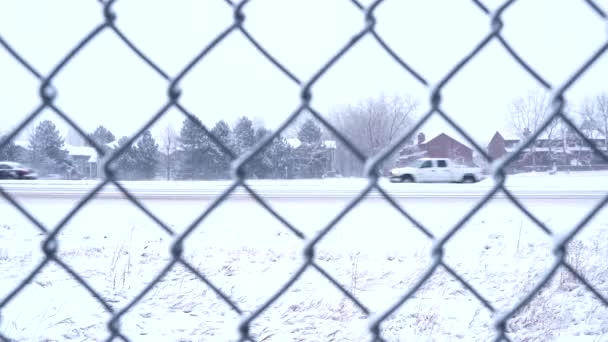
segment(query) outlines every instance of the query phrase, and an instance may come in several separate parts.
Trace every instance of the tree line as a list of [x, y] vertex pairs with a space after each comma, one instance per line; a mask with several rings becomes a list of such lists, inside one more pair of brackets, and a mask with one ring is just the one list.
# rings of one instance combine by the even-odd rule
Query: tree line
[[[209, 180], [230, 178], [231, 155], [240, 156], [270, 134], [271, 130], [243, 115], [231, 126], [224, 120], [218, 121], [209, 131], [226, 149], [217, 144], [201, 127], [201, 119], [185, 118], [177, 132], [170, 124], [163, 128], [157, 138], [147, 131], [113, 163], [119, 179], [142, 179]], [[349, 148], [308, 113], [304, 113], [286, 132], [281, 132], [264, 150], [254, 156], [245, 166], [246, 177], [262, 179], [319, 178], [325, 175], [363, 176], [363, 164]], [[415, 120], [418, 104], [411, 97], [397, 95], [389, 96], [381, 95], [360, 101], [355, 104], [333, 108], [327, 120], [367, 157], [372, 156], [400, 136]], [[12, 142], [0, 150], [0, 160], [14, 160], [34, 167], [42, 174], [60, 173], [64, 174], [74, 170], [76, 162], [69, 154], [65, 147], [66, 141], [52, 121], [46, 120], [39, 123], [28, 135], [28, 148], [19, 147]], [[126, 135], [118, 139], [107, 127], [100, 125], [87, 136], [109, 152], [125, 145], [129, 139]], [[65, 136], [71, 145], [88, 145], [73, 130]], [[385, 170], [393, 166], [397, 153], [384, 165]], [[297, 145], [289, 143], [288, 138], [297, 138]], [[336, 142], [326, 146], [325, 141]]]
[[[230, 165], [234, 157], [240, 156], [252, 150], [254, 146], [270, 135], [271, 131], [263, 126], [255, 127], [252, 120], [246, 116], [241, 116], [232, 128], [225, 120], [218, 121], [209, 131], [215, 140], [203, 131], [200, 119], [193, 120], [186, 118], [183, 122], [179, 134], [175, 135], [170, 129], [166, 129], [162, 135], [164, 146], [162, 165], [167, 177], [182, 180], [209, 180], [230, 178]], [[282, 133], [278, 135], [263, 149], [253, 156], [244, 169], [246, 178], [265, 179], [320, 178], [331, 169], [331, 149], [324, 143], [321, 126], [312, 119], [308, 119], [298, 126], [296, 137], [299, 141], [299, 145], [293, 147]]]
[[[117, 178], [125, 180], [147, 180], [160, 178], [182, 180], [209, 180], [230, 178], [230, 165], [233, 159], [249, 151], [258, 143], [272, 132], [263, 126], [255, 127], [252, 120], [244, 116], [239, 118], [233, 128], [223, 120], [218, 121], [209, 132], [215, 139], [211, 138], [206, 132], [199, 118], [183, 119], [181, 130], [177, 133], [169, 125], [162, 131], [159, 143], [149, 130], [145, 131], [131, 146], [125, 147], [130, 138], [126, 136], [117, 139], [109, 129], [101, 125], [89, 134], [89, 138], [111, 155], [114, 150], [125, 148], [113, 164]], [[245, 166], [246, 177], [259, 179], [272, 178], [322, 178], [331, 168], [332, 149], [324, 142], [321, 126], [309, 118], [299, 125], [297, 131], [298, 145], [293, 147], [282, 133], [274, 138], [269, 145], [253, 157]], [[11, 141], [0, 150], [0, 160], [9, 160], [23, 163], [35, 168], [41, 175], [56, 174], [66, 175], [75, 172], [77, 162], [69, 153], [66, 147], [66, 143], [56, 126], [51, 120], [43, 120], [29, 133], [27, 149]], [[82, 146], [90, 146], [85, 141]]]
[[[230, 177], [231, 154], [240, 157], [272, 132], [261, 123], [256, 123], [246, 116], [242, 116], [231, 126], [224, 120], [217, 121], [209, 131], [215, 139], [206, 134], [200, 119], [185, 118], [177, 131], [170, 125], [164, 128], [156, 138], [148, 131], [127, 148], [114, 165], [121, 179], [152, 179], [201, 180], [226, 179]], [[292, 126], [272, 140], [270, 144], [247, 163], [245, 171], [247, 177], [263, 179], [318, 178], [325, 175], [340, 174], [344, 176], [363, 176], [363, 163], [350, 148], [317, 121], [311, 118], [310, 113], [305, 113]], [[419, 116], [417, 101], [408, 95], [387, 95], [381, 94], [355, 103], [336, 107], [328, 113], [327, 121], [368, 159], [393, 143], [414, 124]], [[64, 140], [53, 123], [47, 120], [41, 122], [29, 133], [27, 150], [11, 142], [0, 150], [0, 160], [14, 160], [28, 164], [44, 173], [63, 173], [74, 168], [75, 161], [68, 154], [64, 146]], [[511, 131], [522, 139], [539, 128], [550, 112], [547, 95], [538, 91], [531, 91], [509, 103], [506, 118]], [[595, 97], [586, 99], [581, 106], [565, 108], [566, 114], [576, 119], [578, 128], [589, 138], [600, 139], [608, 151], [608, 94], [601, 93]], [[548, 140], [557, 142], [555, 146], [550, 145], [549, 150], [558, 153], [568, 143], [576, 139], [566, 125], [555, 119], [544, 133]], [[124, 145], [129, 139], [125, 136], [118, 139], [108, 128], [101, 125], [88, 135], [92, 140], [106, 148], [109, 152]], [[396, 152], [381, 165], [381, 170], [384, 174], [395, 165], [400, 152]], [[403, 143], [402, 148], [417, 152], [417, 146], [413, 138]], [[300, 145], [292, 145], [287, 138], [298, 138]], [[324, 141], [334, 141], [335, 145], [326, 146]], [[68, 141], [74, 132], [68, 132]], [[225, 148], [214, 142], [219, 141]]]

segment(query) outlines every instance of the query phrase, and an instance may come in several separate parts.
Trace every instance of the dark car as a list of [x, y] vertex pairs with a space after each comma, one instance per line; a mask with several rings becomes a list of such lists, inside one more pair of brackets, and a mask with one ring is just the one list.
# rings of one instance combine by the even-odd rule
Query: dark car
[[0, 179], [37, 179], [38, 175], [34, 170], [21, 164], [16, 162], [4, 161], [0, 161]]

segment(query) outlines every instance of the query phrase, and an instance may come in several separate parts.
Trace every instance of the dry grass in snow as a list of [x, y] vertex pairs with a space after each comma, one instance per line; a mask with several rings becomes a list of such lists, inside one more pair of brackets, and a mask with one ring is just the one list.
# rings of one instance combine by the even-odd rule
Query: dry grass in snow
[[[301, 241], [257, 205], [235, 201], [222, 206], [198, 227], [185, 244], [185, 259], [221, 289], [244, 313], [251, 313], [280, 288], [303, 262]], [[346, 217], [317, 245], [316, 262], [375, 314], [387, 309], [414, 285], [431, 263], [431, 242], [385, 202], [369, 200]], [[171, 238], [134, 208], [124, 203], [110, 201], [93, 203], [76, 216], [59, 236], [59, 257], [85, 279], [111, 305], [118, 311], [146, 287], [169, 261]], [[553, 261], [552, 240], [510, 204], [496, 200], [476, 215], [445, 246], [445, 261], [498, 310], [507, 309], [537, 284]], [[122, 318], [122, 332], [135, 341], [220, 341], [235, 340], [239, 316], [198, 278], [182, 266], [176, 266]], [[1, 333], [18, 341], [98, 341], [107, 337], [106, 325], [111, 315], [65, 272], [51, 263], [2, 312]], [[310, 268], [290, 289], [255, 320], [251, 331], [257, 341], [368, 341], [368, 317], [317, 271]], [[493, 337], [492, 314], [458, 281], [440, 267], [415, 295], [382, 324], [383, 337], [390, 341], [487, 341]], [[607, 341], [608, 321], [606, 307], [572, 275], [561, 268], [552, 281], [525, 307], [508, 322], [508, 332], [513, 341]], [[40, 244], [43, 237], [15, 212], [3, 207], [0, 228], [0, 299], [4, 296], [42, 260]], [[607, 219], [601, 213], [569, 246], [568, 261], [604, 295], [608, 295], [606, 260], [608, 256]], [[403, 204], [437, 236], [442, 235], [473, 202], [413, 202]], [[286, 203], [277, 204], [278, 210], [309, 236], [319, 230], [344, 203]], [[537, 202], [532, 210], [553, 229], [560, 232], [570, 229], [590, 205]], [[205, 206], [198, 203], [168, 203], [158, 204], [159, 215], [179, 231]], [[58, 217], [49, 212], [49, 220], [54, 222]]]

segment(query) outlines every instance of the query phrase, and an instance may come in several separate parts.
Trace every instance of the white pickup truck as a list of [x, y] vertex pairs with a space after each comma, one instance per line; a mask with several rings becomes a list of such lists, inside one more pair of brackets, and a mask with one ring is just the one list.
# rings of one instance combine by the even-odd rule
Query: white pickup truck
[[399, 182], [452, 182], [475, 183], [485, 178], [481, 168], [472, 167], [468, 167], [456, 164], [452, 160], [445, 158], [421, 158], [404, 167], [391, 169], [390, 181], [394, 183]]

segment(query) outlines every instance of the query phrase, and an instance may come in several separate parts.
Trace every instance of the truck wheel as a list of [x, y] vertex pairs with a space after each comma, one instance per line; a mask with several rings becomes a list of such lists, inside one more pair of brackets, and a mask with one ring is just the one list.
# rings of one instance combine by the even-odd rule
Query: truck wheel
[[471, 175], [465, 175], [463, 178], [463, 183], [475, 183], [475, 177]]
[[402, 175], [401, 181], [405, 183], [412, 183], [414, 182], [414, 178], [410, 175], [404, 175], [403, 177]]

